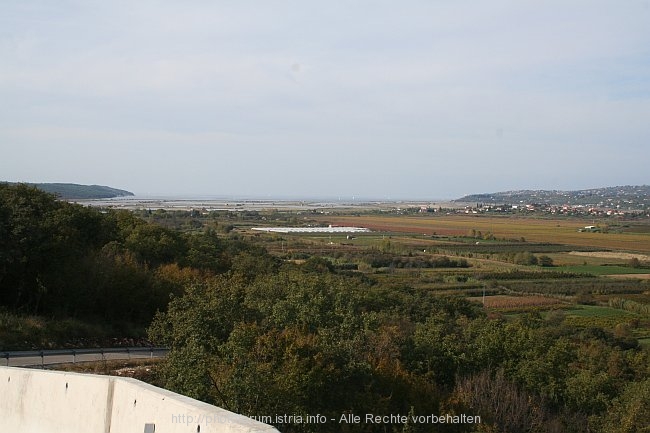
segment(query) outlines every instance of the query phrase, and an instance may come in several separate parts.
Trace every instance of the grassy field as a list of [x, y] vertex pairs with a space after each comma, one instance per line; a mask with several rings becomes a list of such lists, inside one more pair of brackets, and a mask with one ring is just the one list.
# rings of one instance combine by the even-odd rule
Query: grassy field
[[[622, 326], [629, 329], [629, 334], [640, 340], [640, 344], [647, 345], [650, 337], [650, 319], [641, 315], [618, 309], [603, 306], [587, 305], [581, 305], [574, 309], [566, 310], [566, 323], [577, 326], [588, 327], [598, 327], [612, 331], [618, 329]], [[646, 341], [641, 344], [641, 340]]]

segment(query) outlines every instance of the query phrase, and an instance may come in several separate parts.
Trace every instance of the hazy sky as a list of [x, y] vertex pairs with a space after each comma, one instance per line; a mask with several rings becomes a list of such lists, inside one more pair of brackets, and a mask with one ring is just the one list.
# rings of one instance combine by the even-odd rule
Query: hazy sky
[[645, 0], [469, 1], [459, 0], [349, 1], [145, 0], [0, 0], [0, 180], [101, 184], [127, 189], [139, 194], [182, 194], [304, 197], [455, 198], [467, 193], [520, 189], [568, 189], [650, 183], [650, 2]]

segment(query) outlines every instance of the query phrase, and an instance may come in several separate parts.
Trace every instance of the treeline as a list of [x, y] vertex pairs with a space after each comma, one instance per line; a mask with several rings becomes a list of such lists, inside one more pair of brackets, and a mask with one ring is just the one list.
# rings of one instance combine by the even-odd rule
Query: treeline
[[497, 242], [487, 242], [471, 243], [443, 245], [435, 246], [438, 250], [447, 252], [451, 254], [458, 253], [489, 254], [498, 254], [514, 252], [553, 253], [564, 252], [577, 250], [584, 251], [593, 251], [597, 249], [593, 248], [554, 244], [529, 242], [523, 241], [513, 242], [503, 241]]
[[572, 280], [578, 278], [587, 278], [592, 277], [588, 274], [553, 271], [533, 271], [514, 269], [513, 270], [501, 271], [495, 271], [483, 273], [478, 272], [473, 276], [479, 280], [538, 280], [542, 279], [546, 280], [557, 279]]
[[65, 183], [38, 183], [29, 185], [39, 188], [38, 189], [64, 199], [97, 199], [118, 197], [131, 196], [135, 195], [131, 192], [127, 191], [100, 185], [84, 185]]
[[467, 268], [470, 266], [466, 259], [451, 259], [446, 256], [405, 256], [388, 253], [372, 252], [360, 254], [361, 260], [369, 265], [373, 268], [391, 267], [398, 268]]
[[620, 298], [611, 298], [608, 300], [608, 304], [610, 307], [632, 312], [650, 318], [650, 305], [646, 304], [639, 303], [632, 300]]
[[125, 321], [147, 325], [156, 311], [165, 309], [171, 294], [181, 295], [183, 288], [178, 282], [189, 276], [197, 280], [206, 275], [220, 274], [238, 267], [249, 273], [266, 266], [276, 266], [275, 262], [263, 249], [235, 240], [219, 238], [213, 229], [199, 234], [185, 234], [146, 222], [127, 211], [111, 211], [105, 212], [57, 200], [55, 196], [23, 184], [0, 184], [0, 307], [13, 312], [51, 317], [84, 318], [115, 323]]
[[[620, 280], [591, 277], [585, 274], [576, 274], [585, 277], [572, 279], [563, 278], [558, 275], [551, 274], [547, 280], [542, 277], [546, 275], [539, 273], [537, 279], [530, 275], [530, 279], [523, 275], [521, 279], [516, 278], [509, 281], [499, 282], [499, 285], [515, 290], [521, 293], [540, 293], [573, 296], [578, 294], [581, 298], [579, 303], [590, 303], [585, 301], [584, 296], [593, 297], [593, 295], [626, 294], [639, 294], [648, 291], [648, 284], [646, 281], [633, 279], [628, 280], [620, 279]], [[506, 277], [508, 273], [500, 273], [499, 276]], [[508, 278], [498, 278], [501, 280], [508, 280]], [[513, 276], [517, 275], [518, 272], [514, 271]], [[498, 280], [493, 280], [495, 284]]]
[[487, 319], [480, 306], [458, 298], [446, 298], [405, 287], [393, 289], [367, 283], [351, 276], [284, 268], [246, 280], [235, 275], [214, 277], [198, 283], [187, 281], [185, 296], [174, 298], [166, 312], [158, 314], [150, 329], [150, 339], [172, 348], [160, 375], [165, 387], [240, 413], [259, 417], [289, 414], [304, 416], [318, 414], [337, 421], [343, 413], [390, 415], [464, 414], [481, 416], [482, 425], [344, 424], [329, 421], [323, 424], [275, 423], [282, 432], [566, 432], [633, 432], [645, 425], [650, 407], [650, 362], [647, 352], [630, 346], [628, 339], [599, 330], [569, 327], [554, 315], [545, 320], [533, 313], [514, 320]]

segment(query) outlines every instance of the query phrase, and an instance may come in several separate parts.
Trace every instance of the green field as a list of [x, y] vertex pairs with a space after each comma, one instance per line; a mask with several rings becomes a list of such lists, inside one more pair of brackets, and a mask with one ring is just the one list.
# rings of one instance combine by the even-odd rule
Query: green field
[[581, 305], [566, 312], [567, 316], [586, 317], [592, 318], [591, 317], [623, 319], [631, 319], [639, 316], [638, 315], [622, 310], [609, 307], [588, 305]]
[[565, 323], [574, 326], [589, 328], [598, 327], [620, 335], [638, 339], [640, 344], [642, 339], [644, 342], [643, 347], [648, 347], [648, 342], [650, 342], [650, 319], [639, 314], [613, 308], [601, 306], [587, 305], [581, 305], [573, 309], [565, 311], [566, 316]]

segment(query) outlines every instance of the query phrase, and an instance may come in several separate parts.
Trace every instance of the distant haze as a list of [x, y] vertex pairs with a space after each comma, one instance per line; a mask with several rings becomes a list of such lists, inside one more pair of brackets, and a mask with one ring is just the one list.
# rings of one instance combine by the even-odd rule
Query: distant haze
[[141, 195], [184, 195], [290, 197], [456, 198], [466, 194], [521, 189], [579, 189], [605, 186], [648, 184], [650, 122], [650, 3], [646, 0], [602, 1], [382, 1], [147, 1], [4, 0], [0, 22], [0, 180], [111, 185]]

